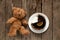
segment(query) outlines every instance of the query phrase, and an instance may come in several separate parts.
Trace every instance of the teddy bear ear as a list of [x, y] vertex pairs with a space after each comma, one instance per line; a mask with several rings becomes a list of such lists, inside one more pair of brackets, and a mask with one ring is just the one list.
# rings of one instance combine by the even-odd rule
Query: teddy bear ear
[[21, 9], [25, 14], [26, 15], [27, 15], [27, 11], [25, 9]]
[[16, 7], [12, 7], [12, 10], [16, 10]]

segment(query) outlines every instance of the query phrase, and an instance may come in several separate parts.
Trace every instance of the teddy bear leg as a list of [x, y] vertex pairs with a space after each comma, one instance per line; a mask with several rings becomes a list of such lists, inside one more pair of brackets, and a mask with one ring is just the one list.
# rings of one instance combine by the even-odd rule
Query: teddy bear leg
[[28, 29], [27, 31], [24, 27], [25, 26], [21, 26], [19, 29], [19, 32], [23, 35], [28, 35], [30, 33]]
[[28, 21], [26, 19], [22, 19], [22, 22], [23, 26], [27, 27], [28, 25]]
[[17, 28], [15, 26], [11, 26], [9, 31], [8, 36], [16, 36]]

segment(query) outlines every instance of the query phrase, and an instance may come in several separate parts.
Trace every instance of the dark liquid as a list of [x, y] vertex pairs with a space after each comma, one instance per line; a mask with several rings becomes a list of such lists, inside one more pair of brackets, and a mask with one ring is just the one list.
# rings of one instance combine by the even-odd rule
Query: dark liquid
[[[46, 23], [44, 17], [43, 17], [39, 15], [38, 16], [38, 22], [34, 23], [32, 23], [32, 26], [36, 29], [40, 29], [44, 28], [44, 27]], [[36, 25], [40, 22], [42, 22], [44, 23], [40, 26]]]

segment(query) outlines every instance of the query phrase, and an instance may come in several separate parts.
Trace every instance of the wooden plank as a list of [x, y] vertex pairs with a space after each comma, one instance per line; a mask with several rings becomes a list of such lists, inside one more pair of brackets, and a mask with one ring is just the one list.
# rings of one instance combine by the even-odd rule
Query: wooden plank
[[21, 9], [22, 5], [22, 0], [12, 0], [13, 6], [18, 7], [20, 7]]
[[60, 0], [53, 0], [53, 40], [60, 40]]
[[48, 30], [46, 32], [42, 33], [42, 40], [52, 40], [52, 34], [53, 30], [52, 32], [53, 28], [53, 23], [52, 25], [53, 21], [52, 23], [53, 18], [52, 9], [52, 0], [42, 0], [42, 13], [46, 14], [48, 16], [50, 24]]
[[4, 12], [5, 14], [5, 8], [4, 10], [5, 6], [5, 0], [0, 0], [0, 40], [5, 40], [5, 17]]
[[[12, 13], [12, 0], [5, 0], [5, 23], [10, 17], [11, 19]], [[6, 33], [6, 40], [13, 40], [13, 37], [9, 37], [7, 34], [9, 32], [10, 26], [10, 25], [5, 24]]]
[[38, 12], [42, 13], [42, 0], [36, 0], [36, 12]]

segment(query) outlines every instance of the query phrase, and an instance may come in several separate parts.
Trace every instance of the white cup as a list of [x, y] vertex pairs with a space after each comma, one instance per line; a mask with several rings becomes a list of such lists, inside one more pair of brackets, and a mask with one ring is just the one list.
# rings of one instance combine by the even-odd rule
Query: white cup
[[[32, 31], [35, 33], [42, 33], [46, 31], [48, 29], [49, 25], [49, 20], [47, 16], [45, 14], [41, 13], [34, 13], [29, 19], [28, 23], [29, 27], [31, 30]], [[40, 15], [43, 17], [44, 17], [44, 18], [46, 22], [46, 23], [43, 29], [37, 30], [33, 28], [31, 24], [35, 22], [37, 22], [37, 16]]]

